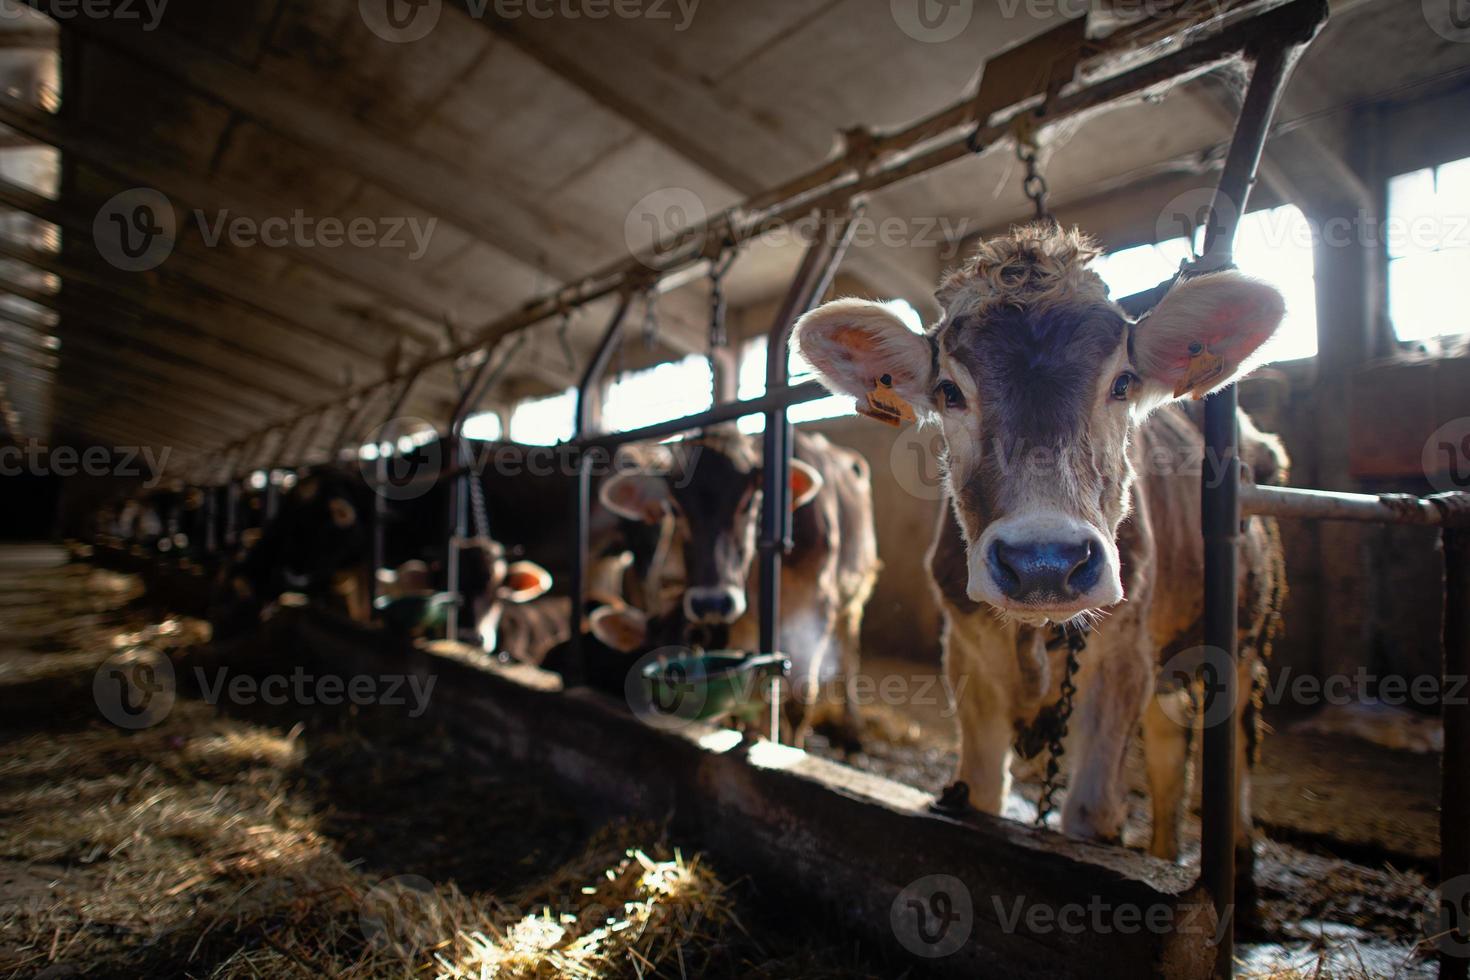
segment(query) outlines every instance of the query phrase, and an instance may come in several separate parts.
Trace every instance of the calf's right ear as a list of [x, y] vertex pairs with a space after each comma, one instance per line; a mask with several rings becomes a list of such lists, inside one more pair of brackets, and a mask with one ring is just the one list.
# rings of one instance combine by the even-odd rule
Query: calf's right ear
[[603, 483], [599, 495], [602, 504], [610, 511], [626, 519], [652, 524], [658, 523], [663, 517], [669, 494], [668, 482], [664, 477], [636, 472], [616, 474]]
[[593, 611], [589, 618], [590, 629], [594, 637], [610, 648], [626, 653], [635, 652], [645, 644], [648, 632], [647, 619], [642, 611], [626, 606], [602, 606]]
[[795, 326], [795, 340], [804, 358], [814, 367], [824, 385], [835, 393], [849, 395], [865, 403], [868, 393], [883, 383], [921, 412], [935, 410], [930, 385], [933, 361], [930, 340], [914, 332], [883, 304], [859, 299], [840, 299], [825, 304], [803, 316]]

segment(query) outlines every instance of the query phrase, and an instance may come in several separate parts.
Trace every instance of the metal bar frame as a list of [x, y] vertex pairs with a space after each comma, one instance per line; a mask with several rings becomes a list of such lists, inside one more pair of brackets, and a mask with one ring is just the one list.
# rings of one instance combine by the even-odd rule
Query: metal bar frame
[[[711, 216], [650, 256], [638, 255], [619, 261], [530, 301], [476, 330], [470, 341], [301, 412], [305, 414], [400, 381], [404, 373], [446, 363], [549, 318], [629, 289], [658, 283], [704, 261], [712, 237], [736, 246], [778, 225], [824, 210], [841, 210], [852, 198], [917, 176], [1007, 138], [1014, 120], [1037, 106], [1045, 96], [1026, 99], [981, 121], [975, 118], [975, 95], [970, 94], [905, 129], [873, 133], [872, 139], [809, 172]], [[1126, 99], [1140, 98], [1239, 58], [1245, 50], [1265, 39], [1295, 36], [1319, 23], [1323, 0], [1266, 0], [1180, 30], [1152, 49], [1168, 51], [1142, 64], [1114, 51], [1082, 64], [1083, 79], [1065, 86], [1046, 105], [1045, 125], [1090, 113]]]

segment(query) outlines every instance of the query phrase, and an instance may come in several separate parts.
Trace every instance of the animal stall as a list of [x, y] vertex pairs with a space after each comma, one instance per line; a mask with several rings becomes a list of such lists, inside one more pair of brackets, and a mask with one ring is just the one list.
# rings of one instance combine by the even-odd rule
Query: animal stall
[[[442, 469], [412, 477], [420, 482], [453, 481], [448, 520], [460, 537], [485, 525], [462, 428], [510, 356], [494, 356], [508, 337], [596, 300], [616, 296], [617, 307], [578, 385], [574, 450], [578, 461], [572, 523], [574, 599], [586, 593], [593, 464], [626, 445], [657, 441], [757, 414], [765, 416], [759, 551], [761, 655], [775, 654], [783, 554], [790, 546], [791, 407], [826, 395], [819, 383], [788, 385], [786, 354], [793, 325], [827, 290], [848, 247], [864, 194], [1013, 140], [1028, 166], [1027, 189], [1044, 218], [1045, 182], [1025, 150], [1036, 132], [1122, 101], [1148, 97], [1226, 63], [1248, 66], [1251, 78], [1218, 186], [1202, 256], [1180, 272], [1181, 280], [1230, 267], [1235, 227], [1250, 193], [1280, 92], [1297, 58], [1327, 18], [1325, 0], [1247, 5], [1131, 49], [1098, 49], [1074, 22], [1023, 45], [988, 65], [977, 95], [894, 132], [849, 131], [844, 152], [827, 164], [687, 229], [648, 254], [599, 270], [488, 325], [472, 341], [357, 389], [344, 410], [333, 400], [226, 447], [207, 500], [210, 527], [233, 523], [236, 482], [258, 466], [283, 470], [299, 431], [324, 432], [339, 411], [334, 446], [354, 445], [368, 419], [394, 419], [423, 371], [448, 361], [479, 357], [446, 428]], [[646, 725], [576, 685], [585, 670], [581, 605], [574, 600], [566, 687], [542, 670], [494, 665], [455, 644], [419, 644], [407, 656], [414, 672], [445, 677], [444, 719], [465, 742], [541, 767], [609, 808], [663, 816], [732, 862], [781, 880], [881, 943], [955, 944], [928, 967], [956, 977], [997, 962], [1014, 975], [1081, 975], [1097, 961], [1130, 975], [1230, 976], [1234, 969], [1235, 725], [1211, 725], [1204, 733], [1201, 861], [1198, 873], [1004, 820], [934, 809], [927, 794], [766, 741], [756, 742], [698, 720], [669, 731]], [[636, 293], [665, 291], [702, 266], [717, 278], [729, 257], [763, 228], [817, 214], [822, 222], [770, 326], [765, 395], [622, 433], [600, 432], [596, 399]], [[1445, 676], [1470, 672], [1470, 496], [1451, 493], [1428, 498], [1382, 497], [1240, 485], [1236, 466], [1203, 483], [1206, 644], [1236, 657], [1237, 543], [1243, 513], [1292, 519], [1388, 522], [1443, 527], [1446, 570]], [[1089, 894], [1117, 906], [1158, 909], [1170, 925], [1158, 930], [1017, 934], [977, 901], [972, 929], [956, 939], [927, 930], [924, 915], [942, 916], [952, 895], [904, 893], [902, 886], [938, 868], [957, 874], [977, 896], [1022, 894], [1057, 907]], [[1454, 764], [1470, 755], [1470, 708], [1446, 704], [1440, 880], [1470, 873], [1470, 786]], [[307, 655], [360, 664], [405, 656], [401, 645], [315, 610], [286, 610], [272, 628]], [[1237, 459], [1236, 393], [1232, 386], [1206, 401], [1206, 450], [1222, 461]], [[1234, 670], [1207, 677], [1204, 708], [1236, 702]], [[1178, 279], [1122, 302], [1134, 316], [1147, 311]], [[1464, 977], [1467, 961], [1447, 955], [1440, 975]], [[461, 573], [449, 548], [450, 592]], [[378, 480], [390, 481], [387, 455], [378, 463]], [[374, 555], [382, 554], [380, 513]]]

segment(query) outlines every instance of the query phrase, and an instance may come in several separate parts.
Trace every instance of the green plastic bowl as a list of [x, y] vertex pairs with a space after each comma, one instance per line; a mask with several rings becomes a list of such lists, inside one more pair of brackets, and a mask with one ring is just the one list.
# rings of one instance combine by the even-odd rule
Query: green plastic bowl
[[386, 626], [394, 631], [412, 634], [422, 634], [437, 630], [443, 631], [447, 620], [447, 611], [454, 604], [455, 598], [453, 594], [445, 592], [431, 593], [426, 592], [397, 596], [381, 596], [373, 603]]
[[665, 715], [688, 721], [712, 719], [732, 714], [748, 719], [756, 717], [765, 706], [764, 695], [772, 678], [786, 676], [791, 663], [781, 654], [750, 655], [743, 651], [724, 650], [674, 657], [647, 664], [642, 670], [644, 692], [650, 706]]

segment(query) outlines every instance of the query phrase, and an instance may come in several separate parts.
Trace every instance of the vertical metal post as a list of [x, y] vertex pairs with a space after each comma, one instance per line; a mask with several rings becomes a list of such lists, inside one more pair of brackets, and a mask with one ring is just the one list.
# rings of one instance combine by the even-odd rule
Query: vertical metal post
[[[1237, 391], [1232, 385], [1210, 397], [1205, 404], [1204, 433], [1206, 460], [1201, 500], [1204, 553], [1203, 643], [1228, 655], [1219, 676], [1206, 686], [1204, 713], [1221, 697], [1232, 707], [1228, 718], [1203, 730], [1201, 878], [1213, 901], [1220, 925], [1214, 974], [1221, 977], [1233, 976], [1235, 891], [1237, 689], [1235, 663], [1237, 655], [1237, 548], [1240, 524], [1239, 471], [1237, 460]], [[1190, 272], [1208, 273], [1231, 265], [1237, 221], [1244, 214], [1279, 95], [1300, 50], [1301, 41], [1271, 39], [1255, 52], [1250, 82], [1211, 208], [1201, 260]]]
[[[388, 497], [383, 488], [389, 481], [389, 456], [396, 451], [395, 439], [397, 427], [392, 425], [422, 372], [419, 368], [407, 375], [400, 383], [389, 403], [388, 408], [378, 429], [378, 451], [374, 471], [374, 494], [370, 534], [371, 540], [370, 600], [377, 600], [377, 570], [385, 564], [385, 530], [388, 511]], [[386, 443], [388, 451], [382, 451]]]
[[[575, 458], [576, 477], [574, 495], [573, 550], [570, 589], [571, 602], [570, 623], [571, 636], [570, 653], [564, 680], [567, 686], [581, 685], [585, 677], [583, 637], [583, 607], [585, 600], [590, 538], [591, 486], [592, 475], [589, 454], [585, 446], [579, 445]], [[601, 425], [601, 383], [612, 356], [621, 342], [621, 329], [632, 302], [631, 291], [620, 294], [617, 307], [579, 383], [577, 391], [574, 440], [579, 440], [594, 433]]]
[[442, 447], [448, 458], [454, 461], [455, 474], [450, 481], [448, 492], [450, 540], [446, 556], [446, 591], [455, 599], [448, 607], [446, 619], [446, 639], [458, 640], [460, 613], [461, 554], [457, 543], [467, 536], [468, 479], [479, 477], [469, 472], [469, 461], [464, 438], [455, 430], [443, 440]]
[[225, 486], [225, 517], [224, 538], [225, 546], [233, 550], [239, 544], [240, 520], [240, 484], [237, 479], [229, 478]]
[[221, 488], [217, 487], [205, 487], [202, 491], [203, 516], [204, 528], [202, 551], [204, 555], [212, 555], [218, 551], [218, 507]]
[[[1470, 706], [1460, 699], [1441, 704], [1444, 742], [1441, 763], [1440, 865], [1439, 874], [1441, 886], [1458, 879], [1464, 882], [1470, 874], [1470, 777], [1466, 760], [1470, 760]], [[1458, 691], [1470, 668], [1470, 526], [1447, 526], [1443, 533], [1446, 591], [1445, 596], [1442, 692]], [[1470, 963], [1461, 950], [1453, 950], [1449, 944], [1470, 942], [1462, 920], [1461, 909], [1453, 909], [1441, 918], [1441, 929], [1450, 923], [1462, 929], [1458, 936], [1446, 938], [1439, 957], [1439, 975], [1442, 980], [1464, 980], [1470, 972]], [[1465, 892], [1460, 888], [1456, 899]]]
[[[761, 652], [776, 652], [779, 642], [780, 592], [783, 555], [791, 549], [790, 463], [795, 441], [785, 404], [766, 411], [762, 461], [763, 490], [759, 541], [759, 636]], [[810, 245], [767, 336], [766, 393], [776, 392], [788, 386], [789, 335], [797, 319], [811, 308], [828, 289], [854, 233], [861, 206], [852, 207], [840, 222], [820, 221], [816, 238]]]

